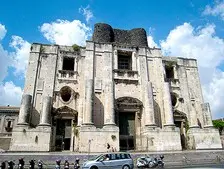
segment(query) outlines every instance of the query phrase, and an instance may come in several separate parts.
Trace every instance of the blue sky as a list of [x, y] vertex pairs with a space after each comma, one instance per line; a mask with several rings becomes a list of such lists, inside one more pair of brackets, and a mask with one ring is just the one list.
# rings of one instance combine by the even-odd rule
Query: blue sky
[[161, 47], [164, 54], [174, 56], [189, 57], [198, 59], [198, 63], [204, 97], [204, 100], [210, 102], [211, 107], [213, 114], [213, 118], [223, 117], [224, 107], [222, 103], [224, 99], [224, 39], [224, 1], [200, 0], [163, 0], [127, 1], [115, 0], [111, 1], [99, 0], [67, 0], [61, 1], [57, 0], [19, 1], [14, 0], [1, 2], [0, 11], [0, 105], [19, 105], [24, 84], [24, 76], [26, 69], [30, 46], [33, 42], [46, 43], [54, 43], [66, 45], [71, 45], [75, 43], [81, 45], [85, 45], [85, 40], [90, 38], [92, 33], [94, 24], [100, 22], [109, 23], [113, 28], [129, 29], [141, 27], [147, 30], [149, 46]]

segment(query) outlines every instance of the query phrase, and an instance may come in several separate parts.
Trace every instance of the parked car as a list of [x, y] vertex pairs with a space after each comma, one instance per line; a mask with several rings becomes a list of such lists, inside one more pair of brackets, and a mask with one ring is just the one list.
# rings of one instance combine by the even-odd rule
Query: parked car
[[82, 169], [117, 169], [133, 169], [134, 167], [133, 159], [131, 158], [130, 154], [126, 153], [106, 153], [108, 154], [103, 154], [99, 155], [92, 159], [84, 163], [83, 162]]

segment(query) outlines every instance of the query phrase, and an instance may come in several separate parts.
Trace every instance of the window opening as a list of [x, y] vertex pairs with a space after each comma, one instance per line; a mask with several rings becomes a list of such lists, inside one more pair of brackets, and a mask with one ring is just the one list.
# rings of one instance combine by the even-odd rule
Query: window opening
[[173, 93], [171, 93], [171, 96], [172, 106], [175, 107], [177, 103], [177, 98], [175, 94]]
[[67, 86], [63, 87], [60, 91], [60, 93], [61, 97], [64, 102], [68, 102], [72, 96], [72, 90], [68, 87]]
[[131, 70], [132, 68], [131, 66], [132, 62], [131, 57], [132, 59], [132, 53], [130, 52], [126, 53], [121, 53], [119, 54], [118, 52], [118, 69], [120, 69]]
[[166, 78], [170, 78], [168, 79], [174, 78], [174, 73], [173, 66], [169, 66], [165, 65]]
[[7, 124], [7, 128], [11, 128], [11, 121], [8, 121]]
[[63, 70], [67, 70], [74, 71], [74, 58], [64, 57], [63, 60]]

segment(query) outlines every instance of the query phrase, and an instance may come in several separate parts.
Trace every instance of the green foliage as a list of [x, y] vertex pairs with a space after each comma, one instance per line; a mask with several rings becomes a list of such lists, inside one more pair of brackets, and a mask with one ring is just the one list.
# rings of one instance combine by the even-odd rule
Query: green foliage
[[80, 46], [76, 45], [78, 44], [73, 44], [75, 45], [72, 45], [73, 50], [77, 52], [81, 51], [80, 50]]
[[224, 121], [218, 120], [213, 120], [212, 123], [213, 121], [213, 126], [219, 130], [219, 131], [221, 135], [223, 128], [224, 130]]

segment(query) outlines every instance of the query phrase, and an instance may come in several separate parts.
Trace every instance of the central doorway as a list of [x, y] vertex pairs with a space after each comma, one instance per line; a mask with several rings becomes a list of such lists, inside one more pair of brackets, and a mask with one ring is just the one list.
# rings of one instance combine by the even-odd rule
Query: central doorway
[[58, 151], [69, 150], [70, 150], [71, 140], [71, 129], [72, 131], [71, 124], [71, 119], [57, 119], [56, 124], [56, 148]]
[[137, 145], [139, 145], [139, 140], [135, 138], [140, 138], [140, 133], [141, 133], [140, 129], [141, 125], [141, 120], [140, 116], [141, 116], [142, 105], [143, 105], [141, 101], [135, 98], [129, 97], [121, 97], [117, 99], [116, 100], [116, 112], [115, 119], [116, 123], [119, 127], [119, 136], [120, 150], [123, 151], [133, 150], [138, 149]]
[[187, 118], [185, 113], [175, 110], [174, 113], [174, 122], [175, 126], [179, 128], [180, 130], [180, 135], [182, 150], [186, 150], [187, 148], [187, 139], [186, 137], [187, 133], [186, 135], [187, 131]]
[[119, 112], [119, 128], [120, 134], [119, 132], [120, 138], [120, 150], [134, 150], [135, 148], [135, 112]]

